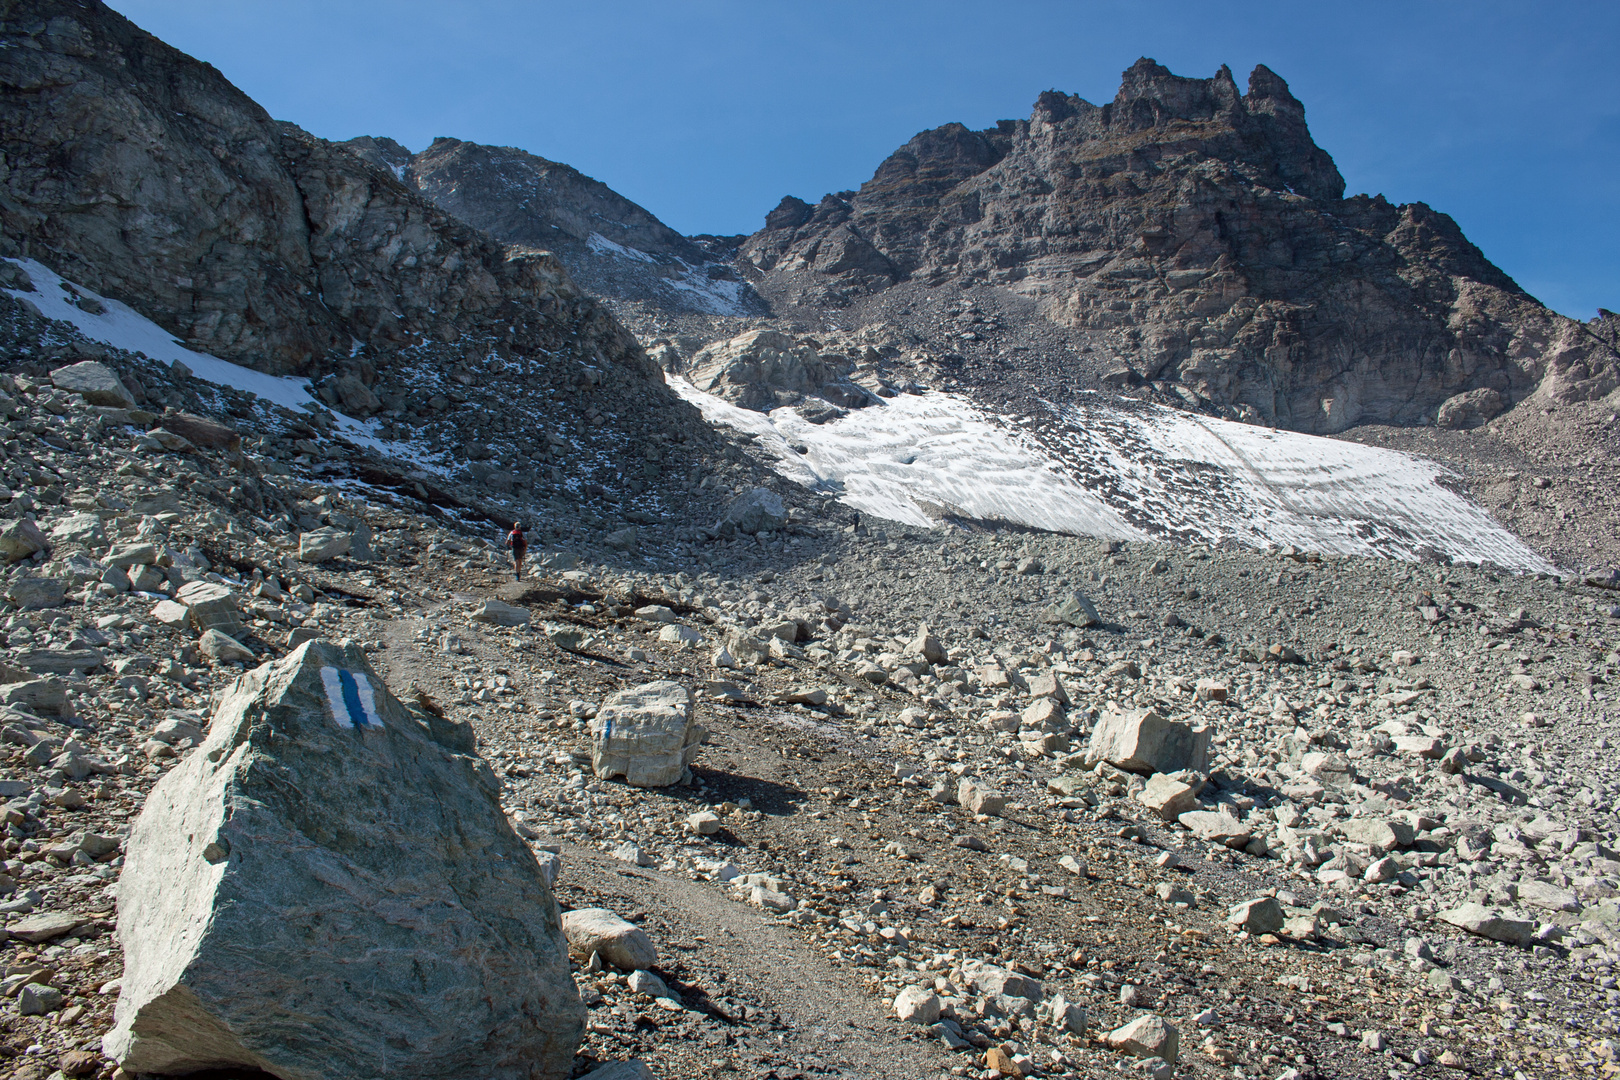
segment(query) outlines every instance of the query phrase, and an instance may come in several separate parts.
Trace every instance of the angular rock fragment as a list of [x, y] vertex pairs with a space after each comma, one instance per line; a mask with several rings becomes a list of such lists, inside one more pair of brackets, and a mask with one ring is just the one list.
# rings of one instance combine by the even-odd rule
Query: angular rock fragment
[[298, 560], [308, 563], [320, 563], [349, 553], [354, 539], [352, 532], [329, 527], [324, 527], [313, 531], [302, 533], [299, 538]]
[[643, 970], [657, 965], [657, 951], [649, 935], [641, 928], [605, 908], [586, 908], [565, 912], [562, 916], [562, 928], [567, 940], [569, 954], [577, 961], [584, 964], [594, 952], [605, 963], [623, 971]]
[[1254, 935], [1275, 933], [1282, 929], [1286, 920], [1286, 914], [1277, 900], [1271, 897], [1262, 897], [1242, 902], [1232, 907], [1228, 913], [1227, 922], [1231, 925]]
[[1149, 1013], [1109, 1033], [1103, 1037], [1108, 1046], [1140, 1058], [1158, 1057], [1173, 1065], [1179, 1056], [1179, 1034], [1176, 1028], [1157, 1015]]
[[405, 708], [372, 672], [361, 649], [315, 641], [236, 680], [217, 708], [206, 742], [157, 783], [129, 840], [119, 891], [119, 934], [125, 958], [121, 995], [103, 1048], [129, 1072], [173, 1074], [214, 1068], [257, 1069], [282, 1077], [371, 1078], [387, 1060], [389, 1072], [448, 1079], [566, 1077], [585, 1018], [568, 967], [558, 911], [532, 854], [507, 821], [489, 768], [436, 739], [430, 715]]
[[623, 778], [634, 787], [662, 787], [676, 783], [696, 756], [707, 732], [692, 720], [693, 699], [689, 691], [678, 682], [660, 681], [617, 692], [606, 700], [590, 723], [593, 771], [599, 779]]
[[1087, 748], [1087, 760], [1104, 761], [1122, 770], [1148, 775], [1155, 773], [1172, 773], [1184, 770], [1207, 771], [1211, 729], [1165, 719], [1149, 708], [1145, 711], [1105, 713], [1097, 722]]
[[766, 531], [779, 531], [787, 525], [788, 513], [779, 495], [767, 488], [757, 487], [733, 500], [716, 527], [723, 535], [733, 532], [751, 535]]
[[1047, 609], [1043, 617], [1044, 621], [1065, 624], [1080, 628], [1086, 628], [1102, 623], [1094, 604], [1082, 594], [1074, 593], [1057, 604]]
[[508, 604], [498, 600], [486, 600], [472, 614], [471, 619], [476, 622], [500, 626], [518, 626], [527, 625], [530, 620], [530, 613], [527, 609]]
[[15, 563], [47, 548], [47, 541], [44, 535], [34, 522], [24, 518], [17, 520], [0, 522], [0, 557], [8, 563]]
[[1493, 940], [1521, 946], [1530, 945], [1536, 928], [1534, 923], [1496, 909], [1475, 903], [1466, 903], [1457, 907], [1437, 913], [1435, 918], [1473, 934]]
[[59, 389], [78, 394], [90, 405], [133, 410], [137, 404], [132, 394], [110, 367], [97, 361], [84, 361], [53, 370], [50, 376], [52, 384]]
[[990, 789], [981, 783], [963, 776], [958, 782], [957, 793], [957, 803], [974, 815], [983, 814], [991, 816], [998, 816], [1003, 812], [1006, 802], [1005, 796]]
[[1175, 822], [1181, 814], [1197, 809], [1197, 793], [1203, 786], [1160, 773], [1154, 773], [1136, 796], [1136, 801], [1151, 810], [1165, 822]]

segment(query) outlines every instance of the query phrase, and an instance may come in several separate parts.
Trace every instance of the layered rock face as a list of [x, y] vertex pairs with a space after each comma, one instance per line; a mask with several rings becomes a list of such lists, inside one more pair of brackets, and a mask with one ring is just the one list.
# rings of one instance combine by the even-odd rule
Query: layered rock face
[[325, 374], [362, 345], [384, 352], [425, 344], [450, 348], [471, 334], [481, 356], [492, 343], [604, 356], [655, 376], [634, 342], [599, 305], [580, 294], [556, 260], [536, 253], [511, 257], [503, 246], [435, 206], [394, 174], [287, 124], [278, 123], [213, 69], [169, 47], [94, 0], [44, 0], [8, 7], [0, 18], [0, 218], [7, 254], [28, 254], [97, 291], [125, 301], [195, 348], [274, 373]]
[[1048, 318], [1084, 333], [1091, 351], [1118, 370], [1120, 383], [1152, 382], [1184, 399], [1246, 418], [1312, 432], [1334, 433], [1361, 422], [1426, 423], [1455, 395], [1492, 389], [1509, 405], [1533, 392], [1552, 373], [1544, 392], [1563, 400], [1581, 400], [1612, 391], [1613, 355], [1578, 325], [1547, 310], [1483, 257], [1450, 218], [1420, 203], [1395, 207], [1380, 196], [1343, 198], [1344, 179], [1309, 134], [1303, 108], [1280, 77], [1258, 66], [1243, 94], [1225, 67], [1211, 79], [1183, 79], [1145, 58], [1126, 72], [1116, 100], [1101, 106], [1055, 92], [1042, 94], [1030, 118], [976, 133], [956, 123], [920, 134], [884, 162], [859, 192], [828, 195], [816, 206], [786, 198], [741, 248], [738, 262], [772, 300], [817, 307], [842, 304], [906, 280], [1004, 287], [1037, 299]]
[[418, 155], [390, 139], [366, 136], [342, 144], [411, 185], [444, 210], [509, 245], [555, 252], [585, 289], [598, 296], [649, 302], [668, 309], [734, 315], [763, 313], [764, 305], [726, 260], [714, 258], [697, 243], [670, 228], [644, 208], [575, 169], [522, 150], [440, 138]]

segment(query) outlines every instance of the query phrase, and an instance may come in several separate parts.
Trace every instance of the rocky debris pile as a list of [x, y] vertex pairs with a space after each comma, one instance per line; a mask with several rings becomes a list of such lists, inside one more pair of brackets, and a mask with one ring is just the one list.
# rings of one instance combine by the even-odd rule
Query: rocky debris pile
[[[385, 1054], [401, 1067], [438, 1076], [567, 1076], [583, 1028], [583, 1010], [564, 962], [565, 945], [556, 907], [535, 860], [500, 811], [495, 780], [443, 718], [404, 706], [389, 692], [358, 648], [313, 641], [239, 679], [222, 698], [201, 747], [154, 787], [131, 834], [119, 887], [119, 936], [125, 960], [114, 1026], [104, 1041], [106, 1053], [129, 1072], [166, 1074], [232, 1066], [275, 1072], [371, 1077]], [[309, 1020], [290, 1036], [284, 1011], [292, 1000]]]

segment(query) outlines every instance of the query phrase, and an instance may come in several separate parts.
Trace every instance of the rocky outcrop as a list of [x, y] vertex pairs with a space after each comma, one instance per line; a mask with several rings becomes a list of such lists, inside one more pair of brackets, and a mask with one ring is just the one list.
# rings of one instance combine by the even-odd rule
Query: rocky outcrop
[[256, 1069], [282, 1077], [367, 1077], [393, 1071], [425, 1077], [566, 1077], [586, 1016], [571, 977], [559, 912], [534, 856], [508, 823], [489, 767], [469, 753], [473, 735], [464, 725], [406, 707], [390, 694], [357, 647], [313, 641], [237, 680], [223, 696], [203, 745], [155, 786], [129, 840], [119, 891], [119, 934], [126, 961], [115, 1022], [104, 1049], [129, 1072], [169, 1074], [219, 1068]]
[[605, 358], [652, 377], [655, 373], [629, 335], [598, 305], [580, 294], [556, 260], [541, 254], [510, 255], [502, 245], [435, 206], [395, 173], [271, 117], [215, 70], [156, 40], [95, 0], [44, 0], [7, 8], [0, 20], [0, 216], [5, 254], [29, 254], [88, 288], [126, 302], [197, 349], [274, 373], [326, 374], [355, 352], [356, 341], [382, 354], [426, 344], [454, 352], [455, 343], [474, 336], [481, 357], [492, 344]]
[[1441, 403], [1469, 391], [1492, 390], [1512, 405], [1548, 379], [1560, 400], [1587, 399], [1613, 391], [1615, 360], [1593, 336], [1534, 301], [1468, 242], [1453, 220], [1421, 203], [1394, 206], [1379, 196], [1344, 197], [1344, 179], [1307, 130], [1304, 107], [1270, 69], [1256, 67], [1243, 93], [1225, 67], [1210, 79], [1181, 78], [1146, 58], [1127, 71], [1115, 100], [1100, 106], [1055, 91], [1042, 94], [1029, 118], [975, 133], [956, 123], [920, 134], [885, 161], [860, 191], [828, 195], [817, 206], [786, 198], [740, 249], [739, 263], [766, 295], [810, 306], [838, 305], [905, 280], [1000, 287], [1034, 298], [1049, 318], [1078, 332], [1087, 362], [1118, 370], [1120, 385], [1151, 384], [1184, 400], [1237, 417], [1330, 434], [1362, 422], [1430, 423]]
[[725, 259], [713, 258], [702, 246], [672, 229], [642, 207], [572, 167], [518, 149], [440, 138], [418, 155], [387, 138], [361, 137], [342, 144], [360, 156], [386, 169], [451, 214], [509, 245], [554, 252], [587, 290], [596, 295], [651, 302], [658, 308], [732, 315], [763, 313], [763, 304]]
[[799, 340], [775, 330], [754, 330], [704, 347], [681, 372], [698, 388], [748, 409], [765, 412], [782, 405], [796, 405], [813, 395], [837, 407], [858, 407], [876, 399], [848, 379], [855, 365], [843, 352], [823, 352], [815, 341]]

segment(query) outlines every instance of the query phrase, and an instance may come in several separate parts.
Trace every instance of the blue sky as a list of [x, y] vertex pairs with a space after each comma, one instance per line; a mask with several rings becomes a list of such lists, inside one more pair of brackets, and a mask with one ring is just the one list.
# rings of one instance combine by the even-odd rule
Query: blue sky
[[1208, 76], [1226, 62], [1242, 84], [1256, 62], [1272, 67], [1304, 102], [1314, 137], [1336, 160], [1351, 192], [1382, 193], [1395, 202], [1423, 201], [1457, 219], [1468, 236], [1531, 293], [1566, 314], [1589, 319], [1598, 306], [1620, 308], [1620, 3], [1553, 2], [1145, 3], [1030, 0], [901, 2], [830, 0], [598, 0], [589, 4], [526, 0], [387, 0], [113, 0], [113, 7], [174, 46], [211, 63], [276, 116], [330, 139], [387, 134], [417, 151], [438, 135], [522, 147], [597, 177], [683, 232], [750, 233], [784, 193], [808, 199], [861, 184], [885, 156], [917, 131], [955, 120], [976, 127], [1027, 115], [1038, 92], [1053, 87], [1099, 103], [1113, 98], [1121, 71], [1145, 54], [1183, 75]]

